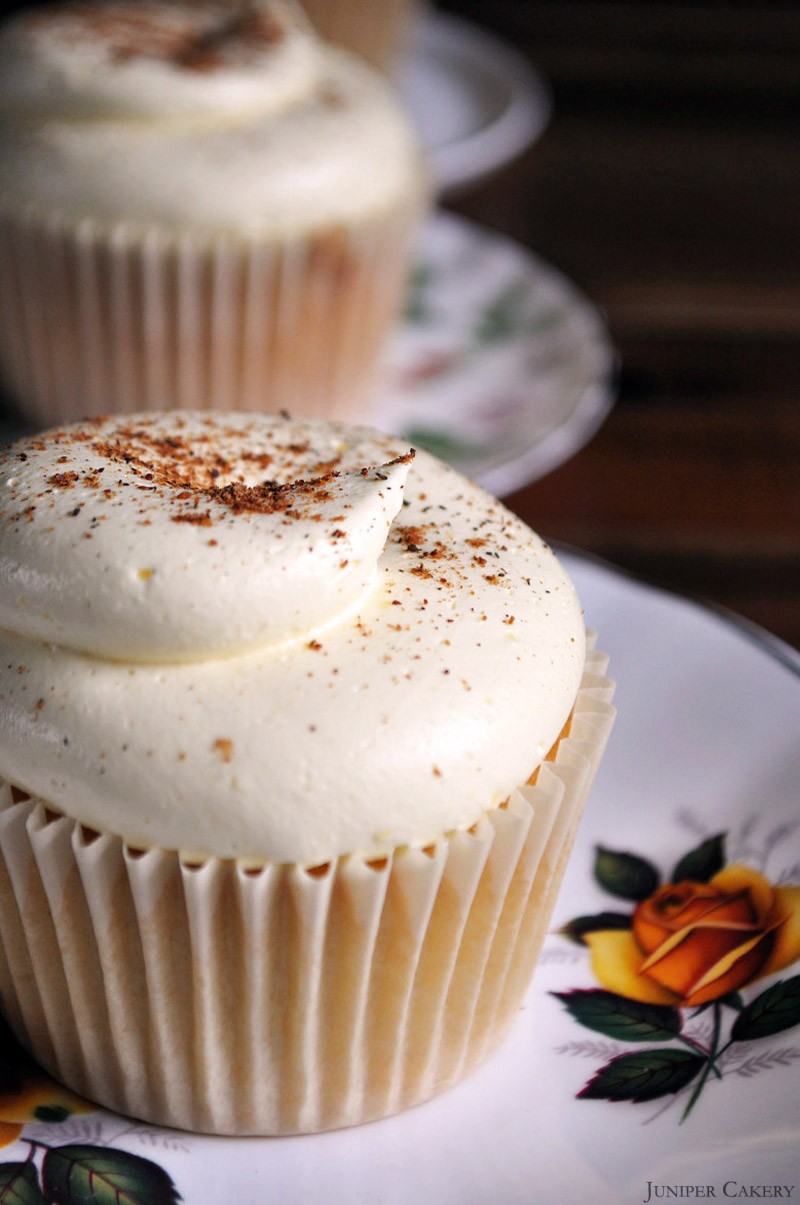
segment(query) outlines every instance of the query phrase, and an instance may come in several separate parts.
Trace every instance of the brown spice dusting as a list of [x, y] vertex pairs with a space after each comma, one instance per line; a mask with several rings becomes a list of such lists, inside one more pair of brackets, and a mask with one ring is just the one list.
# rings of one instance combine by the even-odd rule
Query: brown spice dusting
[[397, 535], [405, 550], [411, 552], [417, 552], [421, 551], [425, 540], [425, 527], [405, 525], [396, 527]]
[[[201, 447], [204, 438], [190, 439], [182, 433], [180, 421], [176, 419], [177, 433], [166, 437], [133, 423], [121, 423], [106, 437], [86, 428], [60, 432], [59, 443], [91, 443], [93, 452], [100, 458], [125, 467], [139, 482], [129, 483], [143, 492], [157, 495], [163, 490], [176, 491], [166, 501], [186, 504], [170, 517], [176, 522], [205, 526], [212, 524], [212, 511], [203, 507], [203, 503], [213, 503], [233, 513], [286, 514], [287, 518], [321, 521], [320, 505], [332, 499], [331, 483], [340, 475], [333, 465], [341, 462], [341, 457], [319, 459], [314, 467], [324, 470], [315, 476], [282, 482], [269, 479], [253, 486], [234, 476], [243, 461], [263, 470], [275, 461], [273, 453], [264, 451], [242, 451], [233, 462], [210, 448]], [[78, 474], [55, 474], [50, 483], [67, 487], [78, 480]], [[288, 446], [283, 450], [306, 456], [313, 450], [306, 443]], [[410, 462], [415, 454], [411, 451], [388, 462], [393, 464]], [[100, 467], [84, 479], [98, 488]], [[380, 467], [362, 469], [364, 475], [385, 476]], [[233, 428], [220, 434], [241, 438], [242, 432]], [[332, 538], [345, 538], [346, 532], [336, 527]], [[217, 483], [222, 475], [235, 478], [222, 485]], [[117, 487], [129, 484], [120, 478]], [[344, 515], [336, 515], [334, 521], [343, 519]]]
[[[264, 452], [255, 452], [245, 450], [240, 454], [243, 461], [253, 464], [262, 470], [266, 470], [273, 462], [274, 458], [272, 454]], [[324, 470], [315, 471], [315, 475], [321, 474]], [[331, 465], [329, 469], [335, 466]]]
[[227, 764], [231, 762], [233, 754], [233, 741], [228, 738], [218, 738], [214, 741], [213, 748], [220, 756], [222, 761]]
[[284, 37], [284, 31], [280, 24], [267, 12], [250, 11], [234, 16], [221, 25], [189, 38], [169, 56], [177, 65], [195, 71], [208, 71], [216, 69], [223, 65], [228, 54], [239, 45], [256, 48], [264, 48], [278, 43]]
[[285, 36], [285, 29], [272, 13], [242, 5], [238, 13], [224, 15], [198, 28], [192, 6], [187, 6], [190, 23], [174, 19], [174, 14], [160, 12], [151, 7], [131, 3], [110, 8], [91, 3], [72, 3], [57, 6], [54, 10], [28, 14], [27, 21], [31, 26], [46, 25], [56, 19], [60, 36], [69, 43], [91, 37], [106, 42], [111, 61], [124, 63], [138, 57], [159, 59], [191, 71], [204, 72], [216, 69], [228, 62], [236, 63], [251, 60], [254, 53], [279, 43]]
[[339, 474], [334, 472], [315, 479], [284, 483], [267, 481], [257, 486], [248, 486], [240, 482], [233, 483], [220, 487], [213, 487], [206, 492], [208, 497], [225, 506], [234, 513], [246, 512], [268, 514], [288, 511], [301, 501], [312, 502], [328, 501], [332, 495], [325, 487]]
[[212, 526], [212, 520], [209, 511], [202, 512], [196, 511], [194, 512], [187, 512], [172, 516], [172, 521], [178, 523], [186, 523], [201, 526]]
[[53, 473], [47, 480], [47, 483], [53, 487], [66, 489], [73, 488], [79, 478], [76, 472]]

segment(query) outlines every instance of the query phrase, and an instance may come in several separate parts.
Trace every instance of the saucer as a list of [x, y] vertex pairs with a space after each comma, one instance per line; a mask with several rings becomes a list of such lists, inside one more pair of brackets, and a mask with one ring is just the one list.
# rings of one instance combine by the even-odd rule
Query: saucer
[[440, 195], [452, 195], [474, 185], [515, 158], [538, 139], [549, 122], [552, 108], [550, 89], [544, 78], [511, 46], [470, 22], [430, 12], [419, 22], [409, 55], [399, 72], [398, 82], [403, 100], [425, 148]]
[[390, 342], [377, 404], [365, 420], [429, 450], [500, 497], [546, 474], [569, 458], [590, 440], [609, 413], [614, 397], [615, 357], [602, 316], [566, 277], [525, 248], [500, 234], [442, 211], [431, 218], [423, 232], [404, 316]]

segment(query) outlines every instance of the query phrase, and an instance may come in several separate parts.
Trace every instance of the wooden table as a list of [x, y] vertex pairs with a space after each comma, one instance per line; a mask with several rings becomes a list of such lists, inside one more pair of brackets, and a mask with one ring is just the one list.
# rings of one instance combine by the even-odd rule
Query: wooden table
[[797, 139], [800, 104], [800, 12], [790, 6], [578, 3], [555, 0], [443, 0], [441, 8], [479, 23], [520, 48], [551, 81], [555, 116], [540, 142], [500, 175], [450, 202], [453, 209], [519, 240], [568, 274], [605, 313], [621, 363], [618, 403], [593, 441], [564, 466], [509, 498], [510, 506], [544, 535], [588, 549], [655, 582], [732, 609], [800, 648], [800, 156]]

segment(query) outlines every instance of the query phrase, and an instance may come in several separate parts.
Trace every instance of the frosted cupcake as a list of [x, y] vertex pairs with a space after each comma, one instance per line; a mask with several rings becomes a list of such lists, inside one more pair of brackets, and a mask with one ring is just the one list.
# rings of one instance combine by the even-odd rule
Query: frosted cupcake
[[497, 1045], [518, 1011], [534, 966], [582, 807], [612, 720], [604, 658], [586, 643], [582, 612], [571, 583], [550, 549], [500, 504], [435, 459], [367, 429], [266, 417], [189, 414], [102, 420], [60, 429], [11, 447], [0, 459], [0, 1002], [18, 1037], [50, 1071], [82, 1095], [149, 1121], [215, 1133], [270, 1134], [316, 1131], [379, 1118], [424, 1100], [456, 1083]]
[[356, 59], [319, 43], [299, 10], [284, 0], [263, 3], [112, 1], [55, 5], [16, 16], [0, 30], [0, 369], [7, 389], [28, 418], [41, 425], [105, 412], [194, 407], [257, 409], [350, 418], [367, 408], [383, 342], [403, 296], [411, 239], [425, 204], [426, 181], [415, 139], [394, 98], [380, 77]]

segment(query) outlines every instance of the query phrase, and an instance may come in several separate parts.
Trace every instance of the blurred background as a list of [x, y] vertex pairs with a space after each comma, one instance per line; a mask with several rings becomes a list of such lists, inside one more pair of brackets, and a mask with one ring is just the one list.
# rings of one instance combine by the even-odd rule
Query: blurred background
[[604, 313], [619, 360], [617, 403], [594, 439], [560, 468], [510, 498], [510, 505], [548, 536], [586, 548], [648, 579], [735, 610], [800, 647], [800, 158], [797, 141], [800, 106], [800, 8], [766, 3], [625, 3], [560, 0], [441, 0], [440, 11], [478, 23], [521, 51], [543, 73], [552, 88], [552, 117], [538, 142], [502, 172], [449, 202], [453, 209], [512, 236], [567, 273]]

